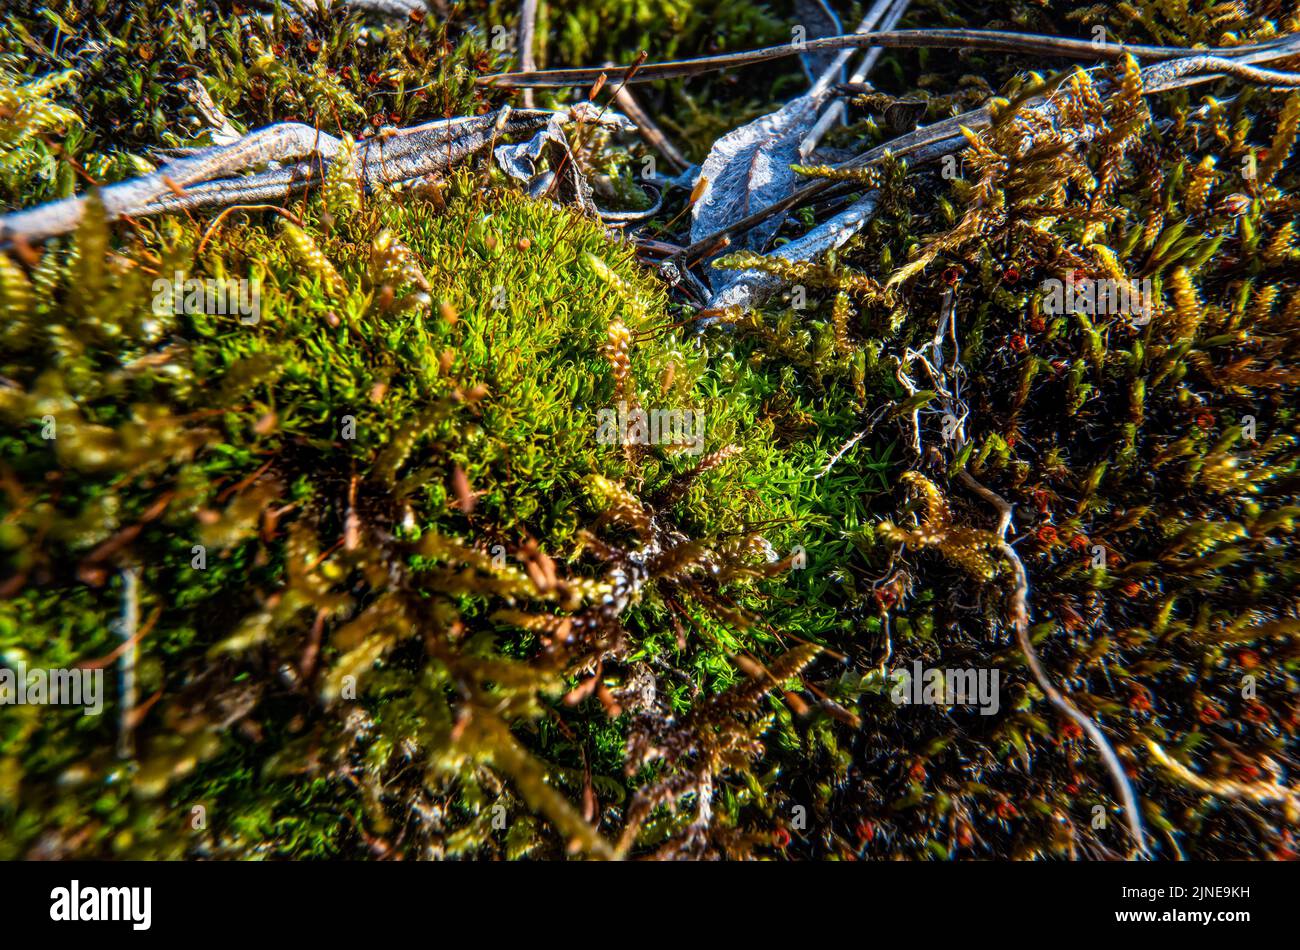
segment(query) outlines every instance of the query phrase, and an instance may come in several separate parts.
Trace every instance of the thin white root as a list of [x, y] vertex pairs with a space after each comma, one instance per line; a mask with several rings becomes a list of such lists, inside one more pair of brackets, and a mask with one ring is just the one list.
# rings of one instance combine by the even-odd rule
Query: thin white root
[[117, 752], [119, 759], [130, 759], [134, 757], [133, 718], [136, 705], [137, 690], [136, 683], [136, 666], [138, 647], [136, 640], [139, 624], [139, 567], [129, 567], [122, 571], [123, 584], [122, 611], [117, 632], [127, 646], [119, 659], [119, 670], [121, 687]]
[[1011, 616], [1018, 643], [1035, 680], [1053, 706], [1081, 727], [1097, 748], [1111, 776], [1124, 808], [1137, 852], [1143, 855], [1147, 853], [1146, 839], [1137, 798], [1128, 779], [1123, 766], [1106, 737], [1095, 723], [1070, 702], [1052, 683], [1041, 664], [1029, 636], [1028, 597], [1028, 577], [1022, 562], [1012, 546], [1005, 541], [1001, 541], [997, 550], [1012, 564], [1015, 586], [1012, 593]]

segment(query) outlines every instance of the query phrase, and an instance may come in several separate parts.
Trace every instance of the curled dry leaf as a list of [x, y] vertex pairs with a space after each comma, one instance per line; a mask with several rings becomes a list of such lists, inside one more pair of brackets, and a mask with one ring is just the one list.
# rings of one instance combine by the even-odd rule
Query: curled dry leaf
[[[706, 188], [692, 209], [691, 241], [695, 242], [722, 229], [754, 212], [788, 196], [794, 189], [795, 175], [790, 166], [798, 161], [798, 145], [817, 119], [819, 111], [829, 94], [821, 92], [798, 97], [779, 110], [732, 131], [715, 142], [701, 169]], [[780, 225], [781, 217], [771, 216], [752, 228], [744, 238], [733, 243], [731, 249], [761, 250]], [[710, 280], [716, 290], [720, 290], [719, 277], [711, 275]]]
[[[558, 115], [531, 138], [522, 143], [498, 145], [494, 150], [494, 157], [499, 166], [510, 176], [526, 184], [535, 198], [556, 192], [562, 201], [568, 199], [575, 201], [586, 211], [594, 212], [590, 187], [569, 146]], [[539, 169], [539, 164], [545, 154], [551, 166], [548, 170]], [[562, 184], [557, 188], [554, 181], [558, 173], [562, 178]]]
[[[620, 131], [635, 130], [635, 126], [617, 113], [595, 111], [586, 104], [580, 104], [568, 113], [554, 113], [544, 127], [524, 143], [498, 145], [493, 152], [496, 162], [508, 175], [528, 185], [530, 193], [535, 197], [554, 195], [563, 203], [576, 203], [586, 212], [594, 215], [598, 212], [591, 196], [591, 188], [569, 145], [563, 126], [571, 119], [598, 124]], [[550, 164], [550, 170], [539, 170], [539, 161], [545, 154]], [[559, 184], [554, 183], [556, 174], [560, 176]]]

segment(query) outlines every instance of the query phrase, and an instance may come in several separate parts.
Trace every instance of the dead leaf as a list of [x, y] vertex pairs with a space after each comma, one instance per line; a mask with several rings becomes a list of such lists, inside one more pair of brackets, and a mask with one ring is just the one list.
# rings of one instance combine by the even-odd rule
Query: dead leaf
[[[498, 145], [493, 152], [496, 162], [510, 176], [525, 183], [535, 198], [554, 194], [562, 203], [576, 203], [585, 211], [593, 215], [598, 213], [591, 196], [592, 189], [573, 154], [563, 127], [571, 121], [594, 122], [620, 130], [636, 127], [616, 113], [603, 111], [596, 113], [576, 107], [568, 114], [554, 113], [543, 128], [523, 143]], [[539, 169], [539, 161], [545, 155], [550, 166], [549, 170]], [[554, 182], [557, 174], [562, 177], [558, 185]]]
[[[765, 256], [793, 261], [810, 261], [833, 249], [841, 247], [862, 228], [874, 214], [880, 200], [879, 191], [872, 191], [844, 211], [813, 229], [802, 237], [788, 243]], [[711, 311], [734, 307], [755, 307], [768, 299], [783, 286], [784, 281], [776, 275], [757, 269], [742, 271], [713, 269], [714, 281], [717, 290], [709, 301], [707, 309]], [[700, 321], [705, 323], [714, 322], [716, 316]]]
[[[798, 149], [801, 141], [816, 121], [820, 109], [831, 93], [821, 92], [797, 97], [779, 110], [732, 131], [715, 142], [700, 171], [707, 187], [692, 208], [691, 241], [698, 242], [754, 212], [785, 198], [794, 190], [796, 176], [789, 166], [799, 161]], [[783, 216], [773, 214], [733, 243], [733, 248], [761, 251], [780, 225]], [[710, 282], [717, 290], [720, 278], [710, 277]]]

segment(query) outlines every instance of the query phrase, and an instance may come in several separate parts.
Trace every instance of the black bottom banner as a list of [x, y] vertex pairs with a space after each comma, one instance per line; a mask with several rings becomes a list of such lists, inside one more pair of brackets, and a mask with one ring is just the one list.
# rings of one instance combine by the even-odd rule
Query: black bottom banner
[[6, 932], [115, 933], [125, 938], [163, 936], [324, 938], [371, 937], [415, 927], [437, 940], [473, 929], [495, 938], [581, 931], [624, 937], [664, 927], [664, 936], [707, 920], [734, 933], [810, 935], [826, 926], [851, 927], [874, 937], [934, 934], [934, 926], [957, 927], [972, 937], [1016, 930], [1023, 934], [1182, 936], [1194, 928], [1226, 940], [1295, 918], [1296, 868], [1280, 863], [1155, 864], [1151, 863], [914, 863], [626, 865], [600, 868], [590, 863], [543, 864], [249, 863], [66, 863], [1, 864]]

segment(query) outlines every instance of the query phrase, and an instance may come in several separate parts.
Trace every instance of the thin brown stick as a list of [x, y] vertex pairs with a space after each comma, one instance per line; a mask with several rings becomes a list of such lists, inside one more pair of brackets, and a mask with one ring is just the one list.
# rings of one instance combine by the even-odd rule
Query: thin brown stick
[[958, 474], [958, 479], [965, 485], [995, 508], [999, 513], [999, 522], [996, 532], [1000, 538], [1005, 539], [1005, 535], [1010, 525], [1014, 511], [1013, 506], [1002, 497], [979, 482], [964, 468]]
[[89, 670], [104, 669], [111, 665], [130, 649], [134, 649], [152, 629], [161, 615], [162, 607], [155, 607], [146, 621], [142, 625], [117, 647], [109, 653], [96, 659], [88, 660], [76, 664], [76, 668]]
[[[893, 29], [909, 7], [911, 0], [879, 0], [856, 32], [866, 32], [879, 25], [884, 32]], [[815, 149], [818, 142], [847, 111], [843, 99], [836, 99], [825, 111], [800, 144], [800, 156], [805, 159]], [[848, 83], [863, 83], [873, 68], [883, 48], [876, 46], [868, 50], [859, 66], [848, 78]], [[845, 51], [843, 55], [846, 62], [851, 51]]]
[[815, 51], [868, 47], [909, 48], [959, 48], [1093, 60], [1122, 58], [1128, 54], [1149, 61], [1201, 56], [1240, 59], [1244, 54], [1275, 50], [1300, 38], [1291, 35], [1259, 44], [1198, 50], [1181, 47], [1127, 44], [1009, 32], [962, 29], [933, 29], [925, 30], [895, 30], [843, 35], [734, 53], [647, 65], [633, 71], [625, 67], [564, 69], [500, 73], [477, 78], [477, 84], [502, 87], [555, 88], [593, 83], [602, 71], [608, 71], [610, 80], [622, 79], [630, 83], [685, 77], [722, 69], [745, 66]]
[[685, 171], [691, 164], [673, 144], [640, 105], [627, 87], [623, 85], [616, 88], [613, 98], [623, 112], [636, 126], [648, 143], [666, 159], [676, 172]]
[[[1247, 51], [1229, 61], [1219, 57], [1199, 56], [1157, 64], [1142, 70], [1144, 94], [1153, 94], [1218, 79], [1227, 71], [1243, 79], [1258, 80], [1263, 75], [1288, 78], [1288, 82], [1300, 83], [1300, 75], [1255, 69], [1245, 64], [1300, 55], [1300, 36], [1284, 37], [1288, 42], [1238, 48]], [[923, 150], [927, 159], [936, 159], [946, 152], [960, 151], [967, 145], [962, 129], [980, 131], [992, 123], [992, 113], [987, 105], [962, 114], [913, 130], [835, 167], [843, 169], [871, 167], [884, 161], [887, 156], [903, 158]], [[717, 241], [746, 232], [769, 217], [805, 203], [838, 184], [825, 178], [802, 186], [783, 199], [758, 210], [718, 231], [703, 237], [686, 248], [677, 263], [687, 266], [709, 255]], [[1217, 70], [1212, 72], [1197, 72], [1206, 69]]]

